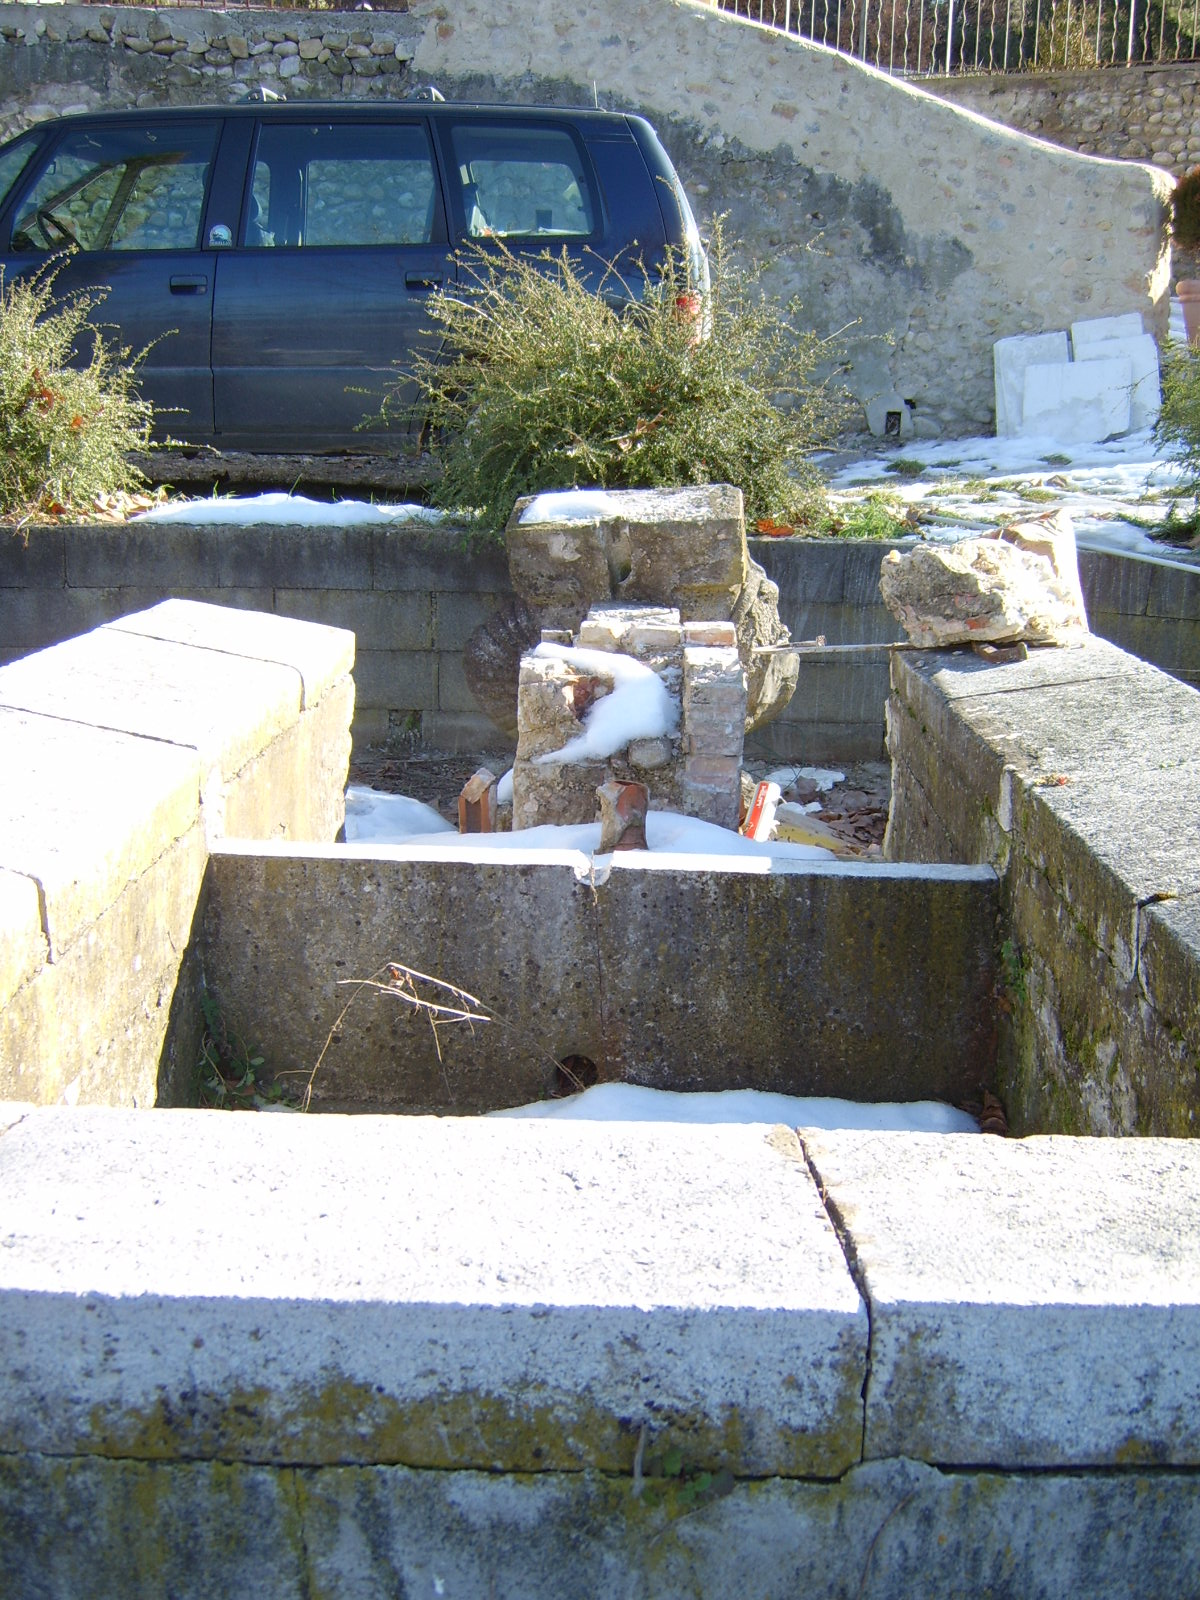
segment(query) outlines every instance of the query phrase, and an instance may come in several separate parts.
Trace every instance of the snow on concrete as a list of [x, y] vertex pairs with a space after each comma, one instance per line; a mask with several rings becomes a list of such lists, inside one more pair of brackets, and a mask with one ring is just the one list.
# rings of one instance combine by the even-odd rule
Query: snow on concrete
[[[600, 824], [544, 825], [527, 829], [486, 834], [460, 834], [446, 822], [439, 829], [428, 815], [430, 809], [414, 801], [363, 788], [348, 791], [346, 843], [402, 848], [408, 858], [430, 853], [442, 859], [448, 851], [472, 854], [474, 859], [503, 859], [549, 851], [559, 853], [586, 874], [596, 861], [608, 863], [612, 856], [599, 854]], [[721, 860], [768, 863], [772, 861], [829, 862], [836, 858], [824, 848], [775, 841], [759, 842], [700, 819], [657, 810], [647, 814], [647, 851], [621, 851], [621, 860], [627, 865], [650, 864], [650, 858], [669, 857], [678, 866], [686, 860], [705, 868]]]
[[859, 1103], [831, 1097], [796, 1097], [772, 1092], [744, 1089], [715, 1092], [673, 1092], [624, 1083], [605, 1083], [570, 1096], [492, 1112], [490, 1116], [612, 1122], [656, 1122], [702, 1124], [766, 1123], [827, 1130], [844, 1129], [933, 1133], [978, 1133], [976, 1121], [967, 1113], [937, 1102], [889, 1103]]
[[242, 526], [261, 524], [296, 526], [348, 526], [374, 522], [435, 524], [446, 520], [446, 513], [416, 504], [380, 505], [357, 500], [319, 501], [300, 495], [269, 492], [252, 496], [213, 496], [198, 500], [173, 500], [139, 514], [129, 520], [211, 525], [218, 524]]
[[456, 829], [433, 808], [413, 798], [374, 790], [361, 785], [350, 785], [346, 791], [345, 835], [347, 842], [387, 842], [436, 834], [457, 833]]
[[557, 492], [547, 492], [537, 495], [523, 510], [518, 520], [520, 525], [537, 525], [559, 523], [589, 522], [618, 513], [620, 503], [613, 495], [597, 489], [574, 489]]
[[[930, 519], [921, 526], [925, 538], [952, 543], [1017, 519], [1060, 508], [1069, 512], [1080, 549], [1118, 550], [1192, 568], [1200, 559], [1151, 537], [1151, 531], [1166, 520], [1172, 494], [1185, 477], [1181, 465], [1164, 454], [1148, 429], [1100, 444], [1066, 444], [1051, 436], [1024, 438], [991, 437], [910, 444], [903, 454], [921, 466], [911, 479], [887, 470], [896, 453], [876, 453], [841, 465], [829, 478], [836, 499], [853, 501], [859, 488], [882, 490]], [[1033, 503], [1024, 491], [1034, 490]]]

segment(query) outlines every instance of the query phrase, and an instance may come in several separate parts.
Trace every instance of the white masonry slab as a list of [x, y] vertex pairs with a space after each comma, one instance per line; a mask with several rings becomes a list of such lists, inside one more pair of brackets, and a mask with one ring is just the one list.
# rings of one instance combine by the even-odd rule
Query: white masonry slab
[[400, 1464], [524, 1472], [591, 1468], [630, 1474], [643, 1428], [648, 1448], [681, 1447], [692, 1467], [750, 1475], [838, 1475], [859, 1457], [868, 1319], [794, 1134], [782, 1128], [552, 1123], [537, 1120], [34, 1110], [0, 1138], [0, 1451], [319, 1464]]
[[[155, 739], [196, 750], [206, 773], [214, 765], [228, 778], [295, 720], [301, 711], [302, 676], [294, 666], [213, 652], [199, 652], [195, 645], [144, 637], [111, 624], [13, 662], [0, 669], [0, 706]], [[203, 695], [198, 694], [198, 664], [202, 665]]]
[[1145, 332], [1143, 320], [1140, 313], [1132, 312], [1110, 316], [1077, 320], [1071, 324], [1071, 343], [1075, 360], [1087, 359], [1093, 347], [1114, 340], [1141, 337]]
[[1092, 362], [1101, 360], [1128, 359], [1131, 366], [1130, 425], [1133, 429], [1150, 428], [1157, 420], [1161, 404], [1158, 349], [1154, 338], [1147, 333], [1089, 343], [1076, 351], [1076, 362]]
[[1062, 442], [1095, 442], [1129, 431], [1133, 380], [1132, 364], [1127, 358], [1055, 364], [1032, 364], [1025, 369], [1021, 424], [1018, 431], [1022, 436], [1047, 436]]
[[1001, 437], [1019, 436], [1022, 428], [1025, 371], [1029, 366], [1065, 363], [1070, 359], [1066, 332], [1053, 332], [1034, 335], [1021, 335], [1000, 339], [993, 346], [997, 435]]
[[242, 661], [270, 662], [292, 668], [299, 674], [302, 688], [302, 708], [312, 707], [333, 684], [354, 670], [355, 636], [349, 629], [328, 626], [272, 613], [254, 612], [250, 621], [243, 610], [172, 598], [149, 609], [119, 619], [106, 626], [113, 631], [194, 646]]
[[871, 1369], [866, 1406], [865, 1457], [908, 1456], [944, 1465], [1004, 1468], [1164, 1465], [1200, 1462], [1200, 1144], [1193, 1140], [1032, 1138], [1025, 1141], [800, 1130], [806, 1152], [850, 1243], [871, 1312]]

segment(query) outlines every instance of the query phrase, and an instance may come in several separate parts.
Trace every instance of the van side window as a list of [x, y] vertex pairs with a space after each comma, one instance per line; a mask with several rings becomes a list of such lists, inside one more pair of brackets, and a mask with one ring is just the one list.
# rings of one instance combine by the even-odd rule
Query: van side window
[[598, 211], [581, 154], [566, 129], [473, 122], [452, 127], [452, 147], [463, 190], [465, 229], [470, 238], [497, 237], [589, 238], [596, 231]]
[[206, 190], [216, 137], [216, 125], [156, 126], [149, 128], [109, 128], [71, 133], [34, 167], [32, 183], [18, 207], [12, 238], [13, 250], [51, 251], [74, 245], [84, 251], [189, 250], [198, 248]]
[[423, 123], [393, 125], [377, 122], [358, 124], [281, 124], [261, 126], [258, 138], [243, 243], [250, 248], [285, 246], [388, 246], [432, 243], [443, 237], [432, 154]]

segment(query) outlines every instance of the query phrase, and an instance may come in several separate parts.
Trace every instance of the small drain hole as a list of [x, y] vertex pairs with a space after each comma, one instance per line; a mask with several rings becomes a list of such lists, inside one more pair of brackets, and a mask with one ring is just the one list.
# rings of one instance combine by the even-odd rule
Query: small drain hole
[[572, 1053], [564, 1056], [557, 1064], [554, 1097], [567, 1097], [597, 1084], [600, 1078], [597, 1064], [587, 1056]]

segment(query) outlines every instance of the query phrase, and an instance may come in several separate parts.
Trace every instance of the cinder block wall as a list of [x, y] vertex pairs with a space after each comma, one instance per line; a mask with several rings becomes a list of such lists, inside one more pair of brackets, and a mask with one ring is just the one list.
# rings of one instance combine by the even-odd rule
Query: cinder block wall
[[199, 1050], [198, 951], [194, 937], [210, 843], [218, 837], [331, 841], [342, 826], [353, 695], [353, 637], [343, 630], [181, 601], [171, 601], [0, 668], [0, 1099], [137, 1106], [184, 1103]]
[[1014, 1132], [1195, 1135], [1200, 1124], [1200, 717], [1200, 693], [1094, 637], [1073, 648], [1032, 651], [1027, 662], [991, 667], [964, 651], [894, 654], [887, 720], [894, 788], [886, 852], [897, 860], [991, 862], [1002, 875], [1000, 1084]]
[[[497, 547], [467, 552], [460, 531], [421, 526], [337, 528], [197, 527], [132, 523], [123, 527], [32, 527], [27, 540], [0, 538], [0, 661], [12, 660], [174, 595], [353, 629], [356, 637], [354, 741], [357, 747], [416, 732], [431, 748], [512, 753], [512, 744], [478, 709], [462, 675], [462, 649], [474, 628], [511, 592], [506, 557]], [[888, 677], [886, 643], [902, 636], [878, 595], [879, 563], [891, 546], [872, 542], [754, 539], [750, 550], [780, 589], [780, 614], [797, 641], [824, 635], [830, 645], [863, 645], [864, 650], [804, 656], [797, 693], [783, 715], [751, 738], [750, 753], [785, 760], [841, 762], [882, 758]], [[1200, 684], [1200, 569], [1098, 552], [1081, 552], [1080, 567], [1092, 630], [1189, 683]]]

